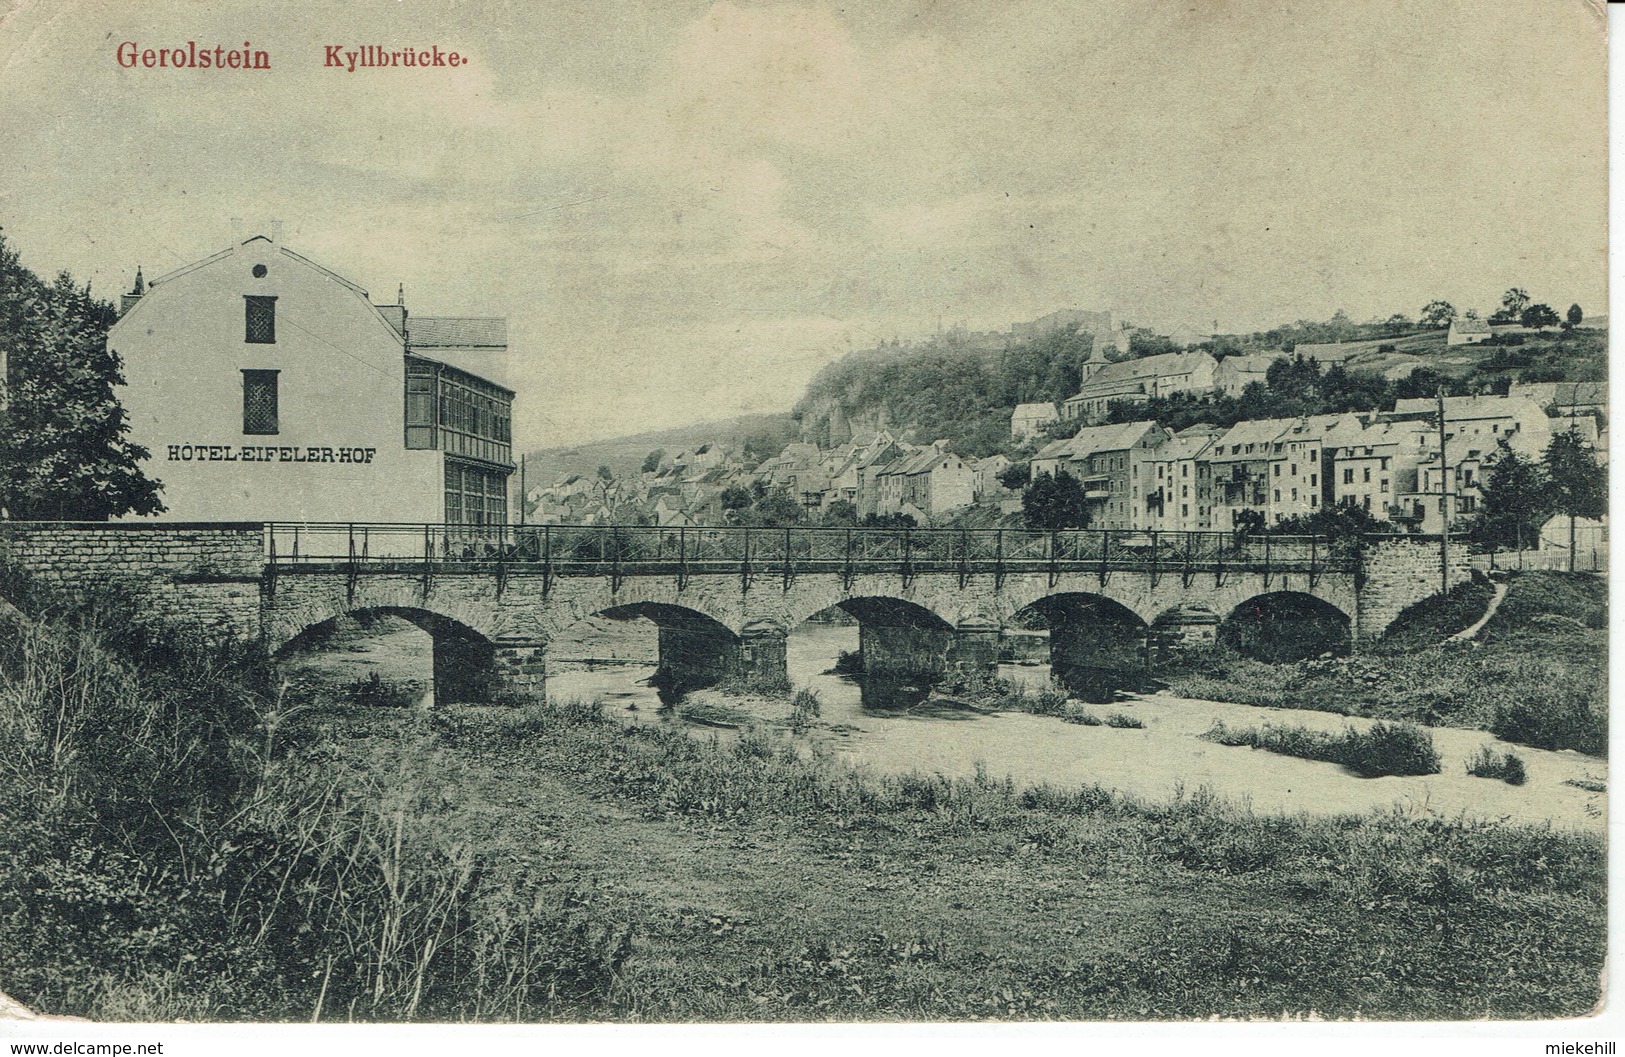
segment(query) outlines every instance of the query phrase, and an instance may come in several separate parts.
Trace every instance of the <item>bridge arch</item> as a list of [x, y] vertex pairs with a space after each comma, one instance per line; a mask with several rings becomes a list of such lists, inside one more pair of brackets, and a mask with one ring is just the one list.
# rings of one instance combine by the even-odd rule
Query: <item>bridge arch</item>
[[1294, 661], [1329, 653], [1347, 653], [1352, 641], [1353, 621], [1349, 613], [1318, 595], [1300, 591], [1280, 590], [1253, 595], [1234, 606], [1219, 625], [1219, 639], [1249, 656], [1268, 661]]
[[345, 617], [369, 615], [390, 616], [406, 621], [428, 634], [431, 642], [433, 695], [436, 705], [487, 700], [497, 687], [495, 674], [497, 645], [484, 631], [449, 615], [419, 606], [377, 605], [350, 607], [309, 624], [287, 637], [272, 649], [273, 659], [284, 660], [292, 654], [310, 646], [328, 629]]
[[[1132, 607], [1107, 595], [1086, 591], [1059, 591], [1035, 599], [1012, 615], [1014, 623], [1040, 623], [1048, 630], [1052, 679], [1085, 699], [1104, 702], [1114, 699], [1116, 689], [1126, 684], [1127, 674], [1143, 667], [1148, 622]], [[1038, 620], [1023, 620], [1024, 614], [1033, 614]]]

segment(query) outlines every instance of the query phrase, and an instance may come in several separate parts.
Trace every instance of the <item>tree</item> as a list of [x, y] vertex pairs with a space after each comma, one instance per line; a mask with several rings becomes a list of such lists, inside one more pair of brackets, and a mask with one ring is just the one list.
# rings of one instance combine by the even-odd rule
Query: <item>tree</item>
[[1569, 517], [1569, 569], [1573, 572], [1575, 559], [1576, 518], [1601, 519], [1607, 512], [1607, 490], [1606, 471], [1600, 468], [1578, 431], [1572, 428], [1554, 436], [1545, 453], [1544, 470], [1547, 485], [1546, 493], [1555, 511]]
[[1480, 543], [1521, 549], [1538, 537], [1539, 525], [1550, 509], [1541, 467], [1503, 443], [1485, 479], [1482, 490], [1482, 500], [1473, 529], [1474, 538]]
[[1054, 475], [1041, 472], [1023, 491], [1023, 518], [1028, 527], [1050, 531], [1057, 531], [1065, 528], [1086, 527], [1090, 520], [1088, 506], [1083, 487], [1078, 480], [1063, 470]]
[[666, 451], [662, 448], [657, 448], [647, 454], [641, 466], [641, 473], [653, 473], [658, 471]]
[[120, 357], [106, 345], [107, 330], [116, 317], [112, 305], [92, 298], [89, 287], [79, 288], [65, 272], [48, 286], [23, 266], [0, 235], [0, 345], [5, 351], [5, 400], [0, 419], [0, 506], [14, 518], [40, 520], [102, 520], [130, 513], [149, 515], [165, 510], [159, 498], [161, 482], [145, 477], [139, 465], [151, 452], [127, 439], [128, 418], [113, 389], [123, 383]]
[[1577, 303], [1573, 303], [1568, 309], [1566, 315], [1567, 321], [1570, 327], [1578, 327], [1583, 320], [1583, 312], [1581, 308]]
[[597, 477], [604, 481], [613, 481], [615, 476], [611, 467], [606, 464], [601, 464], [597, 469]]
[[1008, 489], [1023, 489], [1028, 482], [1030, 474], [1030, 465], [1026, 462], [1014, 462], [996, 475], [1001, 485]]
[[1528, 306], [1522, 312], [1519, 318], [1521, 325], [1527, 328], [1542, 330], [1548, 327], [1559, 325], [1560, 319], [1556, 312], [1548, 305], [1542, 303]]
[[1421, 325], [1427, 327], [1444, 328], [1449, 326], [1457, 314], [1455, 309], [1448, 301], [1436, 300], [1427, 304], [1422, 310], [1420, 318]]
[[745, 509], [751, 506], [753, 499], [751, 492], [745, 488], [737, 485], [733, 485], [724, 489], [719, 498], [720, 504], [725, 513]]
[[832, 501], [825, 512], [824, 519], [826, 523], [842, 525], [854, 525], [857, 520], [857, 509], [854, 503], [848, 500], [841, 499]]
[[1531, 298], [1524, 288], [1509, 288], [1503, 296], [1501, 302], [1502, 308], [1491, 317], [1491, 322], [1511, 323], [1517, 321], [1531, 302]]

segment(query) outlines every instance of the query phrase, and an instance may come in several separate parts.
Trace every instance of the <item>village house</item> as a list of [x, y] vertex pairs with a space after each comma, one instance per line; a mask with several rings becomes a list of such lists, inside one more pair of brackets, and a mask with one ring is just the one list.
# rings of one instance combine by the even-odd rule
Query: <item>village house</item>
[[1214, 389], [1230, 397], [1239, 397], [1248, 385], [1254, 383], [1267, 384], [1267, 371], [1279, 356], [1259, 355], [1230, 355], [1219, 361], [1213, 375]]
[[[1553, 433], [1550, 419], [1540, 405], [1529, 399], [1491, 396], [1445, 397], [1446, 444], [1492, 450], [1504, 439], [1520, 454], [1539, 458], [1549, 444]], [[1395, 409], [1384, 417], [1393, 421], [1426, 421], [1437, 425], [1438, 405], [1436, 398], [1415, 398], [1396, 400]]]
[[1094, 424], [1106, 422], [1112, 404], [1142, 404], [1155, 397], [1165, 397], [1177, 392], [1206, 392], [1213, 388], [1217, 361], [1206, 351], [1172, 353], [1108, 363], [1096, 351], [1080, 366], [1081, 382], [1079, 392], [1062, 403], [1063, 418]]
[[974, 505], [974, 473], [962, 458], [946, 450], [946, 441], [939, 440], [927, 447], [895, 461], [879, 472], [879, 514], [909, 513], [927, 523], [957, 509]]
[[1463, 317], [1455, 317], [1451, 322], [1447, 330], [1446, 345], [1450, 347], [1479, 344], [1490, 339], [1493, 335], [1490, 325], [1485, 320]]
[[1134, 479], [1135, 528], [1159, 531], [1199, 531], [1211, 528], [1212, 491], [1210, 466], [1204, 456], [1225, 430], [1200, 423], [1181, 431], [1158, 445], [1134, 450], [1131, 464]]
[[1327, 440], [1331, 455], [1331, 504], [1360, 507], [1379, 521], [1391, 521], [1402, 512], [1399, 496], [1418, 491], [1418, 471], [1434, 452], [1437, 436], [1427, 423], [1417, 421], [1395, 422], [1378, 420], [1357, 431], [1339, 433]]
[[1351, 413], [1338, 415], [1305, 416], [1296, 420], [1284, 420], [1287, 425], [1273, 441], [1269, 474], [1269, 495], [1268, 522], [1274, 524], [1292, 517], [1305, 517], [1318, 512], [1329, 502], [1331, 487], [1328, 479], [1332, 468], [1330, 449], [1336, 446], [1337, 438], [1358, 434], [1365, 424], [1361, 418]]
[[184, 521], [409, 521], [471, 526], [505, 525], [509, 519], [509, 480], [514, 470], [511, 429], [514, 392], [499, 381], [508, 343], [505, 319], [411, 316], [399, 292], [394, 304], [375, 304], [364, 289], [282, 245], [279, 224], [269, 234], [235, 238], [225, 250], [164, 275], [128, 295], [106, 342], [122, 359], [126, 384], [119, 394], [129, 421], [129, 439], [152, 453], [146, 472], [164, 482], [165, 519]]
[[971, 466], [974, 474], [974, 501], [979, 505], [997, 505], [1018, 494], [1004, 486], [998, 476], [1011, 466], [1010, 458], [1002, 454], [995, 454], [977, 461]]
[[1253, 512], [1267, 523], [1270, 507], [1270, 469], [1276, 440], [1294, 420], [1268, 419], [1239, 421], [1217, 439], [1206, 454], [1206, 461], [1210, 467], [1213, 504], [1210, 525], [1213, 529], [1228, 530], [1237, 528], [1244, 512]]
[[1059, 413], [1053, 403], [1021, 403], [1012, 410], [1011, 429], [1011, 440], [1018, 443], [1038, 435], [1044, 426], [1059, 419]]
[[1034, 479], [1041, 473], [1065, 473], [1081, 482], [1090, 505], [1089, 526], [1099, 528], [1135, 528], [1136, 503], [1132, 462], [1138, 450], [1159, 446], [1168, 436], [1168, 431], [1153, 421], [1083, 427], [1074, 437], [1048, 445], [1030, 462], [1029, 477]]

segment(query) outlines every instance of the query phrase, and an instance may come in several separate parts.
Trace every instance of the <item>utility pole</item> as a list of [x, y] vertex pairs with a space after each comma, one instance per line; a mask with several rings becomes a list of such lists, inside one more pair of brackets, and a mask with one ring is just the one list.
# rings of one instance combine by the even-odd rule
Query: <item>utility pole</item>
[[526, 467], [526, 457], [522, 452], [519, 466], [520, 474], [520, 488], [519, 523], [520, 527], [524, 527], [525, 521], [527, 498]]
[[1441, 593], [1447, 593], [1449, 589], [1449, 533], [1451, 517], [1450, 489], [1449, 484], [1444, 390], [1441, 385], [1437, 391], [1438, 434], [1439, 438], [1441, 486], [1440, 495], [1441, 527]]

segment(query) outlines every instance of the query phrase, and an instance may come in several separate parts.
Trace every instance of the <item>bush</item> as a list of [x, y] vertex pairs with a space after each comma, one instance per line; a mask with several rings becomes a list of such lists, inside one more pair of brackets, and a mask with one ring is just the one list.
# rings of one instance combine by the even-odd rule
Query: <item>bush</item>
[[1520, 785], [1526, 782], [1527, 776], [1524, 764], [1521, 758], [1510, 752], [1499, 752], [1488, 746], [1483, 746], [1467, 764], [1467, 774], [1479, 777], [1503, 780], [1509, 784]]
[[1338, 734], [1313, 730], [1300, 726], [1284, 727], [1267, 724], [1260, 728], [1229, 729], [1220, 721], [1202, 737], [1230, 746], [1246, 746], [1285, 755], [1342, 764], [1363, 777], [1434, 774], [1440, 771], [1440, 758], [1428, 733], [1411, 723], [1377, 723], [1364, 732], [1350, 727]]
[[1083, 705], [1077, 702], [1067, 702], [1059, 715], [1065, 722], [1088, 726], [1102, 726], [1102, 720], [1091, 712]]
[[410, 706], [419, 696], [409, 687], [385, 682], [377, 672], [371, 672], [367, 678], [354, 681], [346, 689], [346, 695], [351, 702], [359, 706], [371, 708], [401, 708]]
[[1109, 727], [1124, 729], [1144, 729], [1145, 723], [1136, 717], [1121, 713], [1113, 713], [1106, 718], [1105, 725]]
[[839, 674], [852, 675], [862, 674], [864, 670], [864, 660], [861, 651], [852, 651], [840, 650], [834, 666], [834, 671]]
[[792, 700], [788, 723], [794, 732], [802, 733], [811, 728], [821, 713], [821, 704], [819, 696], [816, 691], [805, 687], [797, 690]]

